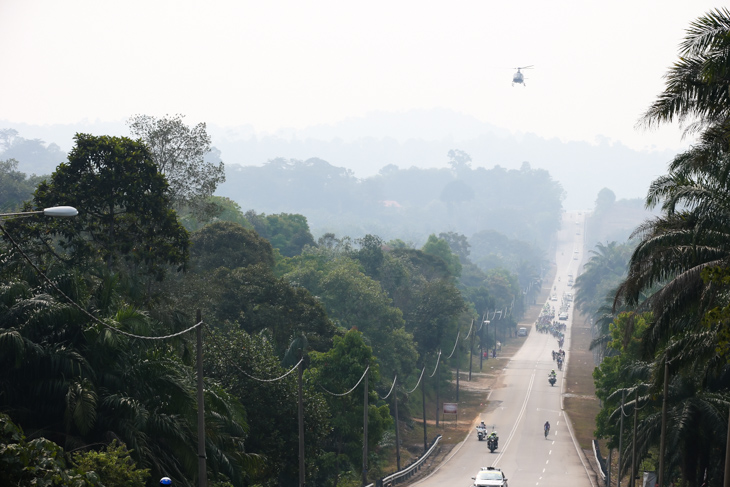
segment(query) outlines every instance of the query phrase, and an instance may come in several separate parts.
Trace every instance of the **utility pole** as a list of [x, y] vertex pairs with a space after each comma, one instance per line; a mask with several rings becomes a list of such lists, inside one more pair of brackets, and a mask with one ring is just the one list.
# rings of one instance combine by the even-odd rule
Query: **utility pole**
[[636, 439], [638, 419], [638, 386], [635, 391], [635, 396], [634, 415], [633, 422], [632, 455], [632, 460], [630, 476], [630, 487], [635, 487], [635, 481], [636, 459]]
[[[401, 468], [400, 463], [400, 452], [399, 429], [399, 420], [398, 407], [397, 390], [394, 384], [394, 401], [395, 423], [395, 433], [396, 449], [396, 453], [397, 471], [400, 471]], [[397, 381], [397, 376], [395, 380]]]
[[484, 330], [486, 326], [487, 323], [483, 318], [480, 330], [480, 372], [482, 372], [483, 365], [484, 347]]
[[[484, 360], [484, 343], [486, 339], [484, 336], [487, 332], [487, 328], [489, 327], [489, 320], [484, 320], [484, 326], [482, 329], [482, 336], [479, 341], [481, 344], [482, 350], [481, 348], [481, 353], [479, 356], [479, 372], [483, 371], [482, 370], [482, 360]], [[483, 314], [489, 316], [489, 312], [488, 310]], [[489, 348], [487, 348], [487, 353], [489, 353]]]
[[617, 483], [617, 487], [621, 487], [621, 473], [622, 447], [623, 421], [624, 415], [623, 407], [625, 400], [625, 391], [622, 391], [621, 405], [620, 410], [621, 414], [620, 421], [619, 433], [618, 462]]
[[667, 406], [668, 384], [669, 369], [668, 368], [668, 358], [665, 351], [664, 383], [663, 393], [662, 412], [660, 447], [659, 467], [658, 478], [658, 484], [660, 487], [664, 485], [663, 482], [665, 447]]
[[[477, 331], [473, 330], [472, 329], [473, 332], [471, 336], [470, 347], [470, 354], [469, 373], [468, 380], [471, 381], [472, 375], [473, 352], [474, 347], [473, 346], [474, 337]], [[472, 327], [473, 325], [473, 319], [472, 321]]]
[[[494, 341], [493, 358], [496, 358], [497, 342], [497, 327], [495, 322], [494, 329]], [[502, 311], [500, 309], [500, 320], [502, 316]], [[496, 314], [496, 309], [495, 311], [495, 316]]]
[[362, 483], [363, 487], [368, 485], [367, 479], [368, 467], [368, 384], [369, 368], [365, 370], [364, 387], [364, 402], [363, 423], [364, 427], [363, 436], [363, 455], [362, 478]]
[[204, 404], [203, 360], [203, 350], [202, 352], [203, 343], [202, 333], [203, 329], [201, 309], [196, 311], [196, 322], [198, 325], [196, 329], [197, 341], [197, 349], [196, 353], [197, 365], [197, 402], [198, 412], [197, 423], [198, 445], [198, 465], [199, 487], [207, 487], [207, 473], [205, 443], [205, 427]]
[[[425, 377], [423, 377], [421, 385], [422, 395], [422, 403], [423, 421], [424, 443], [424, 452], [427, 451], [427, 446], [428, 442], [427, 437], [427, 431], [426, 412], [425, 389]], [[424, 372], [425, 370], [425, 362], [424, 364]], [[458, 387], [457, 389], [457, 395], [458, 393]]]
[[457, 332], [456, 345], [456, 401], [458, 404], [459, 400], [459, 375], [460, 369], [459, 358], [459, 352], [458, 343], [459, 335]]
[[730, 408], [728, 414], [728, 432], [726, 442], [726, 451], [724, 471], [724, 480], [723, 487], [730, 487]]
[[440, 368], [439, 370], [440, 363], [437, 363], [435, 374], [436, 380], [435, 378], [436, 384], [436, 413], [435, 424], [438, 429], [439, 426], [440, 404], [440, 385], [439, 381], [440, 375]]
[[302, 360], [303, 350], [300, 350], [300, 362], [298, 368], [298, 419], [299, 445], [299, 487], [305, 487], [305, 460], [304, 437], [304, 419], [303, 396], [303, 375], [304, 361]]

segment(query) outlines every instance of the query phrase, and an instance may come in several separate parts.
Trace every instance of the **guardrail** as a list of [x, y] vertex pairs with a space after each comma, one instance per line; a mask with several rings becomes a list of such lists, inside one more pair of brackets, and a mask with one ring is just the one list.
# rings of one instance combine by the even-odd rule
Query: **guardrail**
[[367, 485], [366, 487], [388, 487], [396, 484], [404, 480], [411, 478], [415, 473], [419, 471], [428, 457], [436, 448], [442, 436], [438, 435], [434, 440], [430, 448], [422, 455], [407, 467], [395, 473], [381, 479], [372, 484]]
[[592, 443], [595, 459], [599, 467], [599, 472], [602, 479], [605, 480], [607, 475], [607, 461], [602, 456], [600, 452], [600, 447], [597, 440], [593, 439]]

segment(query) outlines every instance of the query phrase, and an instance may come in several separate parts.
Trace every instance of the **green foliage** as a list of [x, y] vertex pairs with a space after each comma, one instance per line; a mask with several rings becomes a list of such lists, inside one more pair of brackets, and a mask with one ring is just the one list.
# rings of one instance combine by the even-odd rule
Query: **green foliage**
[[341, 256], [331, 259], [312, 252], [293, 259], [287, 265], [293, 270], [284, 277], [305, 287], [320, 299], [330, 317], [343, 329], [356, 329], [362, 332], [388, 374], [395, 373], [409, 372], [415, 362], [416, 353], [410, 333], [406, 333], [402, 312], [394, 306], [391, 299], [378, 282], [362, 273], [357, 261], [347, 257]]
[[273, 247], [277, 249], [284, 256], [290, 257], [300, 254], [303, 248], [307, 245], [315, 245], [314, 239], [310, 233], [306, 218], [299, 214], [289, 214], [285, 213], [272, 215], [258, 214], [254, 210], [250, 210], [245, 213], [246, 218], [260, 236], [270, 241]]
[[425, 253], [439, 257], [444, 260], [451, 275], [456, 278], [460, 277], [462, 266], [457, 255], [453, 254], [447, 241], [439, 238], [432, 234], [428, 238], [422, 249]]
[[633, 246], [629, 243], [618, 244], [617, 242], [610, 242], [605, 244], [599, 243], [595, 246], [595, 250], [589, 250], [591, 256], [580, 275], [576, 278], [574, 287], [576, 291], [575, 302], [576, 307], [588, 315], [596, 316], [608, 297], [612, 299], [618, 286], [625, 277], [628, 263]]
[[101, 484], [99, 473], [83, 469], [67, 468], [63, 448], [45, 438], [27, 439], [21, 428], [14, 423], [6, 414], [0, 413], [0, 485], [32, 485], [42, 487], [56, 486], [61, 487], [102, 487], [110, 484]]
[[[205, 199], [205, 207], [209, 214], [207, 215], [199, 215], [194, 208], [186, 206], [182, 208], [178, 209], [178, 215], [184, 227], [190, 232], [199, 230], [212, 221], [230, 222], [238, 224], [249, 229], [253, 228], [251, 224], [246, 219], [239, 205], [234, 201], [228, 198], [219, 196], [211, 196]], [[215, 216], [211, 221], [211, 215]]]
[[184, 266], [188, 256], [188, 234], [178, 222], [175, 214], [170, 208], [166, 193], [167, 183], [152, 161], [145, 145], [126, 138], [77, 134], [75, 146], [69, 155], [68, 163], [60, 164], [49, 180], [41, 183], [34, 194], [32, 207], [43, 208], [62, 204], [77, 207], [80, 215], [69, 219], [47, 219], [40, 223], [36, 220], [23, 223], [11, 222], [21, 227], [25, 239], [44, 244], [37, 252], [47, 252], [56, 243], [67, 252], [75, 265], [87, 265], [99, 258], [110, 269], [128, 269], [162, 279], [168, 265]]
[[79, 472], [88, 474], [93, 472], [102, 480], [104, 487], [144, 487], [149, 475], [149, 469], [138, 469], [125, 445], [121, 444], [115, 439], [101, 451], [91, 451], [73, 454], [73, 462]]
[[255, 231], [249, 230], [236, 223], [219, 221], [208, 225], [193, 234], [191, 239], [192, 243], [191, 256], [198, 271], [212, 271], [219, 267], [233, 269], [250, 265], [261, 264], [272, 268], [274, 264], [273, 249], [268, 241], [260, 237]]
[[[271, 343], [264, 334], [251, 335], [241, 330], [228, 327], [218, 331], [212, 331], [210, 338], [205, 343], [206, 374], [217, 379], [240, 400], [248, 416], [256, 419], [249, 422], [249, 428], [246, 439], [246, 449], [260, 455], [262, 462], [249, 477], [248, 482], [274, 486], [288, 484], [296, 480], [298, 475], [297, 408], [297, 372], [289, 375], [286, 379], [272, 382], [263, 382], [250, 377], [267, 380], [282, 376], [286, 371], [280, 366]], [[306, 469], [309, 479], [317, 475], [317, 458], [321, 453], [323, 439], [330, 433], [329, 411], [320, 391], [309, 382], [304, 389], [304, 410], [305, 432], [307, 444]]]
[[213, 273], [210, 279], [202, 282], [200, 291], [212, 294], [210, 309], [205, 309], [206, 314], [215, 322], [222, 323], [226, 322], [238, 323], [241, 328], [252, 335], [266, 330], [270, 335], [278, 355], [282, 357], [292, 338], [305, 334], [313, 350], [326, 350], [330, 345], [330, 341], [335, 329], [333, 324], [328, 317], [323, 306], [306, 288], [290, 286], [289, 281], [275, 277], [267, 266], [259, 264], [242, 268], [232, 269], [220, 268]]
[[[352, 329], [342, 337], [335, 337], [332, 349], [324, 353], [312, 352], [311, 357], [311, 367], [307, 370], [308, 380], [315, 381], [328, 391], [339, 394], [344, 393], [353, 388], [361, 378], [366, 368], [370, 365], [368, 396], [368, 446], [370, 450], [375, 450], [385, 432], [393, 424], [387, 404], [377, 406], [377, 394], [372, 386], [379, 381], [379, 368], [370, 348], [365, 343], [362, 332]], [[323, 472], [331, 475], [331, 485], [337, 485], [338, 478], [346, 471], [360, 471], [362, 455], [363, 431], [363, 413], [364, 387], [361, 383], [352, 393], [342, 396], [324, 395], [332, 415], [331, 419], [332, 431], [330, 436], [331, 440], [328, 450], [335, 454], [334, 472]]]
[[647, 314], [638, 316], [631, 313], [621, 313], [610, 325], [610, 332], [611, 340], [608, 346], [609, 352], [600, 365], [594, 369], [593, 375], [596, 388], [596, 394], [603, 404], [596, 422], [597, 429], [595, 434], [600, 438], [610, 438], [614, 448], [618, 445], [618, 432], [615, 414], [616, 410], [620, 405], [620, 394], [616, 394], [616, 390], [629, 389], [637, 384], [637, 378], [628, 373], [632, 366], [640, 360], [641, 341], [651, 319], [651, 315]]

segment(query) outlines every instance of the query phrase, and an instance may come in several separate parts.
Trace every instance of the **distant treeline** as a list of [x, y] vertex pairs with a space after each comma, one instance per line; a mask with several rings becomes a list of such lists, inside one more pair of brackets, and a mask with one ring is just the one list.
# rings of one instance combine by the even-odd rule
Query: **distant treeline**
[[384, 166], [376, 176], [360, 179], [347, 169], [334, 166], [324, 160], [313, 158], [305, 161], [280, 158], [271, 160], [262, 166], [227, 165], [226, 182], [219, 187], [217, 194], [231, 198], [243, 208], [269, 213], [299, 213], [305, 215], [315, 235], [330, 232], [355, 238], [369, 234], [377, 234], [386, 240], [394, 238], [408, 239], [417, 244], [424, 243], [429, 234], [449, 231], [471, 236], [486, 230], [494, 230], [510, 239], [520, 240], [545, 249], [560, 224], [564, 190], [545, 170], [532, 169], [527, 162], [518, 170], [508, 170], [499, 166], [490, 169], [470, 167], [470, 156], [460, 151], [450, 151], [451, 167], [441, 169], [399, 168], [393, 165]]

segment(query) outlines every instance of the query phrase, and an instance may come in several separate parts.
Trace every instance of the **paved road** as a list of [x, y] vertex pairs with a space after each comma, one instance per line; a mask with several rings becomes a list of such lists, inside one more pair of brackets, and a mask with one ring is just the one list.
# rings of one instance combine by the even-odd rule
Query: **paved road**
[[[490, 429], [494, 425], [500, 437], [499, 449], [490, 454], [485, 441], [479, 442], [473, 430], [463, 443], [455, 447], [452, 453], [432, 475], [416, 483], [420, 487], [432, 487], [449, 485], [466, 487], [472, 485], [471, 477], [483, 466], [499, 466], [505, 473], [511, 487], [534, 486], [579, 487], [594, 487], [571, 436], [561, 408], [561, 392], [564, 386], [564, 377], [552, 360], [551, 351], [558, 349], [557, 342], [551, 335], [538, 333], [532, 328], [523, 346], [504, 367], [499, 387], [492, 391], [485, 391], [490, 403], [480, 416]], [[558, 235], [556, 258], [557, 271], [554, 286], [559, 301], [547, 301], [558, 310], [562, 295], [573, 290], [568, 285], [569, 274], [576, 278], [579, 263], [583, 260], [583, 215], [567, 213], [564, 217], [562, 228]], [[571, 305], [567, 322], [566, 344], [566, 366], [570, 364], [570, 332], [573, 316]], [[554, 367], [558, 373], [558, 382], [554, 388], [548, 383], [547, 375]], [[547, 419], [552, 427], [547, 440], [543, 434], [543, 425]]]

